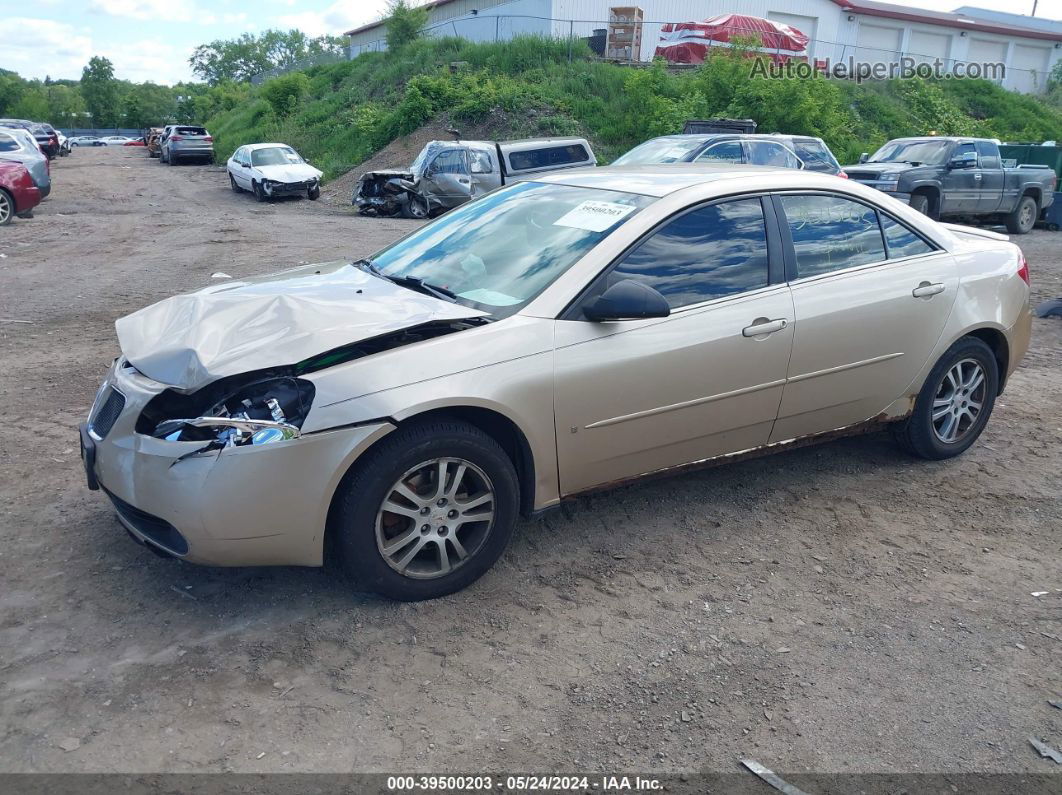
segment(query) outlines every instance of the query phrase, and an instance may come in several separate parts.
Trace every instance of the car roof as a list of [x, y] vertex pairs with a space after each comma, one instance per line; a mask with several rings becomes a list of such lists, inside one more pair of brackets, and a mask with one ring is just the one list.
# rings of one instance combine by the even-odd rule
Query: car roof
[[282, 147], [291, 149], [295, 148], [286, 143], [258, 143], [256, 144], [249, 144], [241, 147], [249, 151], [254, 151], [267, 148], [271, 148]]
[[536, 177], [533, 181], [640, 194], [659, 198], [690, 187], [725, 180], [772, 175], [776, 180], [778, 189], [822, 189], [836, 186], [837, 176], [812, 171], [742, 164], [723, 164], [670, 163], [573, 169], [553, 172]]
[[799, 140], [812, 140], [822, 142], [822, 139], [814, 136], [799, 134], [771, 133], [751, 133], [729, 132], [720, 132], [718, 133], [688, 133], [659, 136], [649, 140], [668, 140], [687, 141], [696, 140], [705, 142], [717, 139], [742, 139], [765, 140], [790, 139]]

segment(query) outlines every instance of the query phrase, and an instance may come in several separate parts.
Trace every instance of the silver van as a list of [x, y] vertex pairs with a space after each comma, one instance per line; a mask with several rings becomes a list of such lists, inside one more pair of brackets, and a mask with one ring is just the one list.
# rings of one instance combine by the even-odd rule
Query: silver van
[[403, 216], [409, 218], [425, 218], [434, 213], [455, 207], [510, 182], [555, 170], [595, 166], [597, 161], [588, 141], [582, 138], [541, 138], [507, 141], [430, 141], [407, 170], [391, 169], [368, 172], [362, 175], [352, 194], [352, 202], [362, 215]]

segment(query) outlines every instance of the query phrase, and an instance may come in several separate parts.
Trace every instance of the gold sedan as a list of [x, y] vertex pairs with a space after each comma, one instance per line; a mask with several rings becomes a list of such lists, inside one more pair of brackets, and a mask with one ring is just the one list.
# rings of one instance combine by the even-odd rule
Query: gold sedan
[[1020, 250], [999, 234], [936, 223], [878, 191], [831, 176], [757, 167], [676, 165], [566, 171], [499, 189], [420, 228], [367, 260], [303, 267], [267, 277], [220, 284], [163, 301], [117, 321], [121, 355], [102, 386], [80, 434], [89, 486], [105, 490], [131, 536], [165, 554], [211, 565], [321, 564], [333, 556], [366, 588], [401, 600], [440, 597], [474, 582], [497, 560], [512, 536], [517, 517], [548, 509], [568, 497], [654, 473], [783, 448], [796, 442], [889, 425], [902, 446], [923, 458], [942, 459], [963, 453], [981, 434], [1000, 391], [1026, 351], [1030, 332], [1028, 271]]

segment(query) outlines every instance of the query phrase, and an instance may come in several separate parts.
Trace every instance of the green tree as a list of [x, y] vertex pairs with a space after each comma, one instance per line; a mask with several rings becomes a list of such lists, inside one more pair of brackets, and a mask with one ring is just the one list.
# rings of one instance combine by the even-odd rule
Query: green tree
[[428, 10], [422, 6], [413, 6], [406, 0], [391, 0], [388, 7], [386, 39], [389, 50], [397, 50], [420, 37], [423, 28], [428, 24]]
[[29, 84], [23, 92], [16, 103], [12, 106], [10, 112], [13, 117], [39, 121], [49, 121], [49, 106], [45, 88], [39, 83], [35, 82]]
[[117, 125], [119, 114], [119, 83], [114, 76], [113, 64], [106, 58], [94, 55], [83, 70], [81, 82], [81, 92], [95, 127], [110, 127]]
[[323, 55], [340, 56], [343, 51], [343, 43], [338, 37], [326, 36], [311, 38], [299, 30], [280, 31], [271, 29], [258, 34], [245, 33], [236, 39], [218, 40], [197, 47], [189, 60], [193, 72], [212, 86], [226, 80], [244, 82], [264, 72], [280, 68], [290, 68], [305, 59]]
[[83, 124], [86, 107], [79, 90], [70, 86], [53, 81], [47, 88], [48, 121], [54, 125], [65, 127], [75, 127]]

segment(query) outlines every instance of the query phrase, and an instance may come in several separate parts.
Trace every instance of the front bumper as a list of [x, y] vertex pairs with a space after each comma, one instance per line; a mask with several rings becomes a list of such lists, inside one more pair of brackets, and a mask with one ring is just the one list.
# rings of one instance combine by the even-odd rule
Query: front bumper
[[195, 563], [224, 566], [275, 565], [323, 565], [323, 539], [331, 499], [341, 479], [356, 458], [395, 426], [382, 422], [319, 432], [268, 445], [233, 447], [178, 459], [203, 447], [204, 442], [171, 442], [135, 432], [135, 420], [149, 399], [166, 388], [118, 361], [100, 391], [91, 418], [112, 387], [125, 397], [125, 404], [111, 428], [99, 439], [88, 424], [82, 427], [82, 447], [89, 487], [98, 484], [115, 505], [119, 520], [135, 538], [167, 553]]
[[319, 184], [317, 180], [306, 180], [297, 182], [287, 183], [274, 182], [266, 181], [263, 185], [266, 195], [272, 196], [298, 195], [307, 193]]

